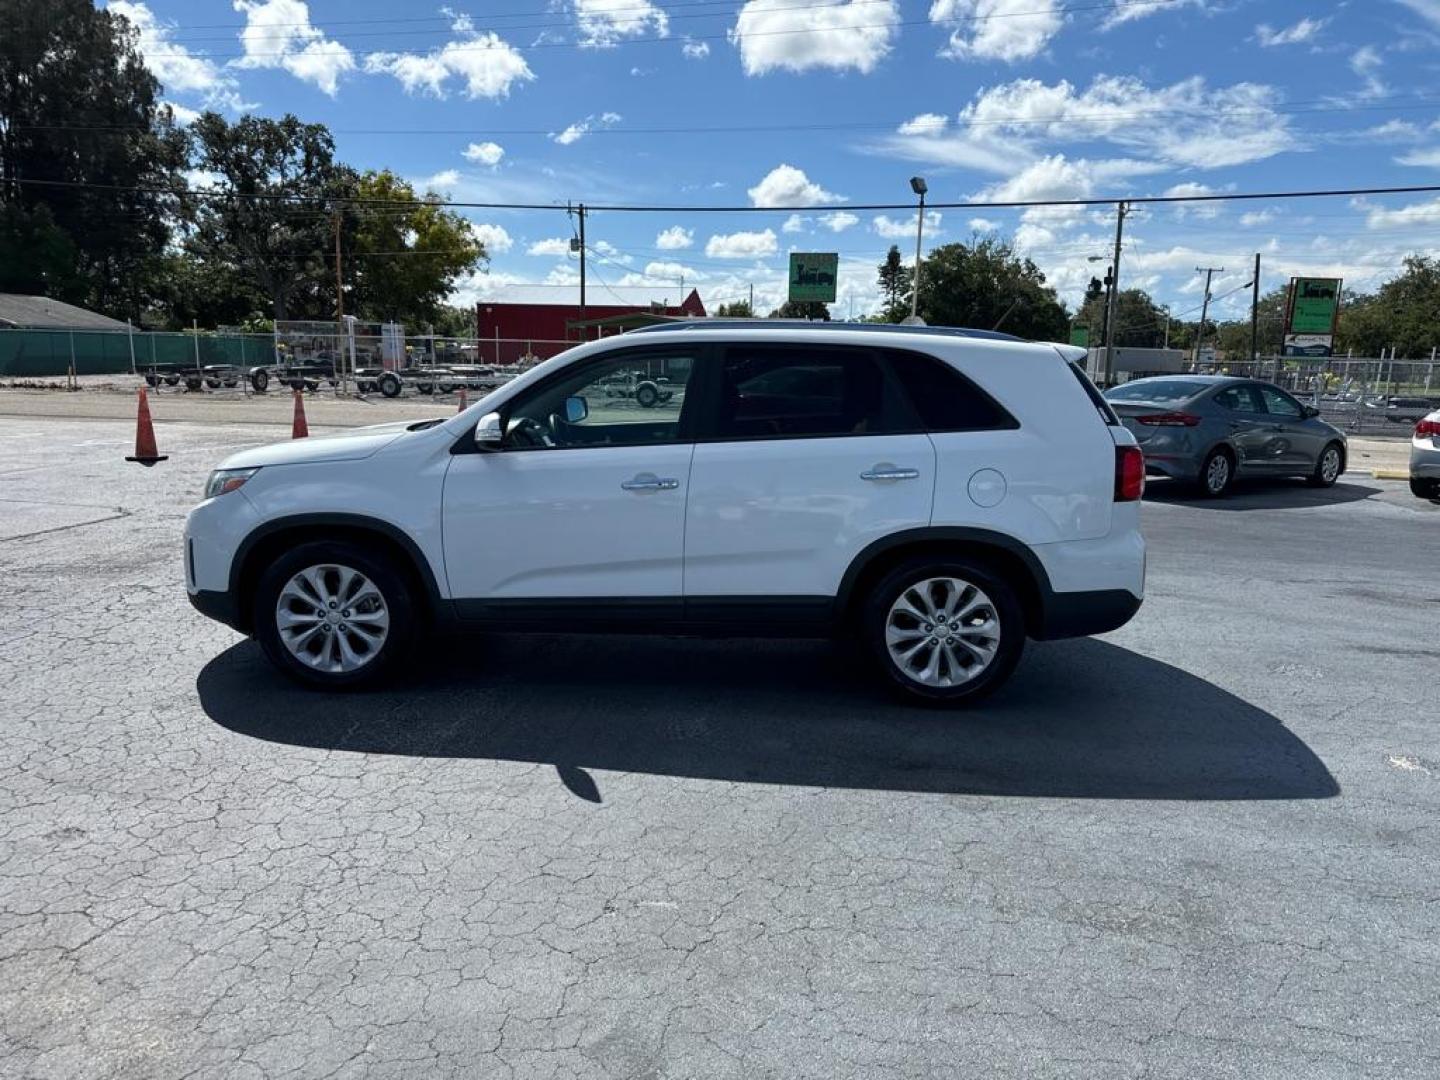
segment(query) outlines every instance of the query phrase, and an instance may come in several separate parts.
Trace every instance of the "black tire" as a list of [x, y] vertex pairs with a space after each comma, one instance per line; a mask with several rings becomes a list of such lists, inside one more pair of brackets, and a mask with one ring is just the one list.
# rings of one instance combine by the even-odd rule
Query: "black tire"
[[165, 384], [173, 387], [179, 385], [180, 381], [179, 376], [173, 375], [163, 377]]
[[636, 402], [643, 408], [653, 408], [660, 400], [660, 392], [656, 384], [647, 381], [641, 383], [636, 387], [634, 395]]
[[[1026, 633], [1024, 614], [1014, 586], [984, 560], [958, 556], [951, 558], [923, 557], [906, 561], [887, 574], [865, 598], [859, 627], [866, 649], [880, 669], [888, 686], [907, 701], [933, 706], [957, 706], [977, 703], [1002, 685], [1013, 672], [1023, 651]], [[990, 626], [966, 620], [967, 632], [941, 637], [951, 632], [910, 617], [903, 611], [892, 611], [907, 593], [916, 598], [916, 586], [942, 581], [959, 583], [955, 611], [964, 611], [967, 605], [978, 602], [973, 618], [988, 618]], [[913, 630], [916, 637], [903, 640], [902, 647], [918, 642], [915, 662], [926, 661], [921, 673], [901, 664], [888, 645], [887, 633], [892, 627], [904, 633]], [[975, 654], [961, 643], [970, 640], [992, 653], [977, 674], [969, 675], [944, 653], [946, 640], [956, 641], [952, 654], [974, 663]], [[935, 664], [935, 680], [951, 679], [949, 686], [939, 681], [922, 681], [932, 657]], [[934, 598], [942, 587], [937, 584], [921, 595]]]
[[269, 373], [264, 370], [257, 370], [250, 375], [250, 381], [252, 389], [257, 393], [264, 393], [267, 391], [270, 379]]
[[380, 393], [387, 398], [395, 398], [401, 395], [402, 389], [401, 379], [392, 372], [387, 372], [378, 378], [377, 383]]
[[190, 376], [185, 379], [185, 385], [187, 390], [193, 392], [201, 392], [204, 382], [199, 376]]
[[162, 380], [157, 376], [153, 374], [147, 374], [143, 377], [145, 382], [150, 388], [155, 388], [160, 385]]
[[416, 388], [417, 392], [423, 395], [433, 395], [436, 389], [433, 383], [423, 383], [416, 383]]
[[303, 390], [306, 388], [306, 384], [304, 380], [300, 378], [291, 378], [288, 383], [289, 387], [293, 390]]
[[219, 379], [207, 378], [205, 381], [205, 386], [210, 389], [219, 389], [222, 385]]
[[1440, 480], [1425, 478], [1411, 478], [1408, 484], [1413, 495], [1421, 499], [1434, 500], [1440, 499]]
[[[1235, 458], [1227, 447], [1217, 447], [1208, 454], [1202, 463], [1197, 483], [1199, 494], [1206, 498], [1221, 498], [1228, 494], [1234, 482], [1235, 466]], [[1225, 462], [1223, 469], [1217, 463], [1217, 458]]]
[[1344, 454], [1339, 444], [1332, 442], [1324, 448], [1318, 458], [1314, 469], [1307, 479], [1308, 485], [1318, 488], [1327, 488], [1333, 486], [1344, 471], [1345, 463]]
[[[377, 683], [395, 672], [411, 650], [417, 632], [416, 601], [406, 575], [379, 552], [353, 543], [320, 541], [303, 544], [282, 554], [262, 572], [251, 600], [251, 618], [255, 636], [270, 662], [292, 679], [307, 686], [333, 690], [349, 689]], [[353, 569], [368, 578], [379, 593], [389, 617], [388, 630], [381, 645], [363, 665], [350, 671], [327, 671], [300, 660], [283, 642], [277, 624], [277, 607], [283, 590], [293, 577], [310, 567], [338, 567]], [[338, 633], [338, 627], [325, 633], [325, 639]]]

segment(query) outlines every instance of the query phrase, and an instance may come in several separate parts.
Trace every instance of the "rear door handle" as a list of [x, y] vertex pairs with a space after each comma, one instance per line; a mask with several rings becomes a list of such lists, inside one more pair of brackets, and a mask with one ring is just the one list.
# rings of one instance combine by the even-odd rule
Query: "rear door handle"
[[920, 474], [919, 469], [899, 467], [887, 464], [879, 464], [861, 473], [860, 478], [867, 481], [888, 481], [914, 479], [919, 478]]
[[679, 480], [674, 478], [664, 478], [658, 477], [651, 473], [642, 473], [629, 480], [622, 481], [621, 488], [627, 491], [650, 491], [673, 490], [679, 488]]

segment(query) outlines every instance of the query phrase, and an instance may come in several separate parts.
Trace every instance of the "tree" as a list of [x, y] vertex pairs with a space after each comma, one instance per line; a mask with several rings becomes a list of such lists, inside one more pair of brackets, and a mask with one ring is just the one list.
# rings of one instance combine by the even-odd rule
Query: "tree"
[[438, 197], [428, 192], [421, 199], [410, 185], [387, 170], [362, 174], [357, 182], [353, 245], [344, 261], [350, 263], [353, 294], [346, 307], [373, 319], [419, 326], [435, 322], [443, 303], [459, 279], [487, 258], [482, 244], [473, 235], [468, 220], [440, 205]]
[[[184, 245], [189, 254], [208, 263], [232, 266], [268, 299], [274, 319], [285, 320], [298, 313], [317, 318], [334, 317], [333, 219], [358, 186], [354, 173], [333, 161], [333, 140], [324, 125], [303, 123], [290, 114], [279, 120], [247, 116], [232, 124], [214, 112], [206, 112], [192, 124], [196, 168], [216, 177], [216, 196], [204, 198], [189, 208], [192, 230]], [[354, 237], [356, 223], [353, 212], [340, 225]]]
[[[34, 250], [39, 258], [0, 258], [0, 289], [35, 291], [132, 317], [139, 304], [137, 267], [162, 249], [169, 235], [167, 217], [175, 208], [174, 196], [162, 193], [174, 187], [185, 160], [185, 138], [158, 99], [160, 87], [137, 50], [137, 35], [125, 18], [94, 6], [93, 0], [0, 0], [0, 205], [0, 254]], [[60, 267], [68, 258], [70, 273]]]
[[432, 322], [436, 334], [445, 337], [472, 338], [476, 336], [478, 328], [475, 308], [450, 304], [440, 305]]
[[973, 236], [969, 244], [955, 243], [934, 248], [922, 262], [918, 313], [930, 325], [996, 329], [1037, 340], [1068, 341], [1069, 317], [1054, 290], [1045, 284], [1045, 276], [1030, 259], [1018, 256], [1010, 242], [994, 235]]
[[[1120, 290], [1116, 300], [1113, 330], [1116, 347], [1158, 348], [1165, 347], [1168, 316], [1145, 291], [1138, 289]], [[1093, 295], [1093, 290], [1087, 289], [1086, 298], [1074, 319], [1075, 325], [1089, 327], [1091, 344], [1104, 345], [1105, 311], [1105, 298], [1103, 289], [1098, 296]]]
[[778, 308], [770, 312], [768, 317], [774, 319], [804, 319], [829, 322], [831, 317], [826, 304], [818, 301], [799, 301], [787, 300]]
[[729, 303], [721, 304], [713, 314], [717, 317], [746, 318], [753, 318], [755, 314], [749, 300], [738, 300]]
[[1343, 296], [1338, 330], [1337, 351], [1353, 350], [1356, 356], [1378, 356], [1381, 349], [1393, 349], [1403, 358], [1428, 359], [1433, 348], [1440, 344], [1440, 260], [1423, 255], [1405, 257], [1403, 273], [1385, 284], [1371, 297]]
[[910, 296], [912, 287], [913, 271], [904, 265], [898, 245], [891, 245], [884, 261], [879, 265], [877, 279], [884, 299], [883, 322], [898, 322], [909, 315]]

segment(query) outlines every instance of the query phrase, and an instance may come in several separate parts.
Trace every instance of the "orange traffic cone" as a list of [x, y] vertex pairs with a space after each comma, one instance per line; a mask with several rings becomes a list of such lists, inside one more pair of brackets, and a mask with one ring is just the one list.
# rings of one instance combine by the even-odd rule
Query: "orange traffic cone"
[[168, 459], [168, 455], [158, 455], [151, 416], [149, 410], [146, 388], [142, 385], [138, 390], [138, 401], [135, 455], [126, 457], [127, 461], [139, 463], [147, 467]]
[[292, 429], [292, 439], [300, 439], [308, 437], [308, 427], [304, 409], [302, 392], [297, 388], [294, 392], [294, 409]]
[[468, 397], [466, 388], [462, 387], [458, 391], [458, 408], [457, 412], [463, 413], [468, 406]]

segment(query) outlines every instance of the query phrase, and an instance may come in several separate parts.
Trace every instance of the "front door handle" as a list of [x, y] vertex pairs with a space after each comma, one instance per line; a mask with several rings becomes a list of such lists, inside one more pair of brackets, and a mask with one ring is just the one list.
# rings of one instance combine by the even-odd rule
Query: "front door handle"
[[622, 481], [621, 488], [627, 491], [653, 491], [674, 490], [679, 487], [679, 480], [674, 478], [664, 478], [658, 477], [651, 473], [642, 473], [629, 480]]
[[860, 478], [867, 481], [889, 481], [913, 479], [919, 478], [920, 473], [919, 469], [899, 467], [887, 463], [877, 465], [861, 473]]

